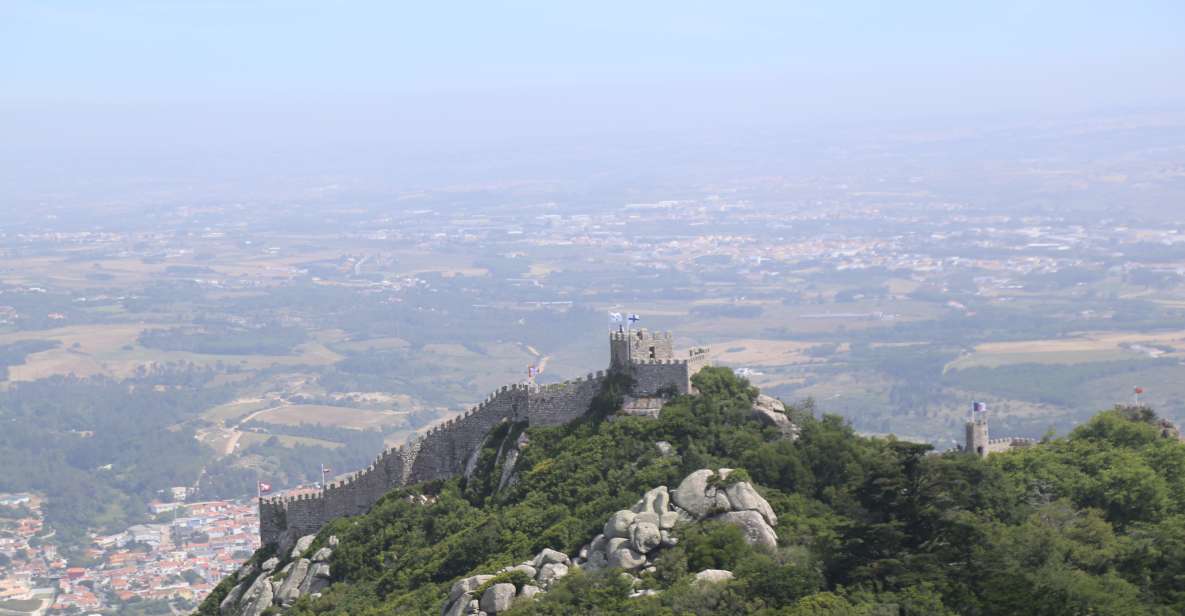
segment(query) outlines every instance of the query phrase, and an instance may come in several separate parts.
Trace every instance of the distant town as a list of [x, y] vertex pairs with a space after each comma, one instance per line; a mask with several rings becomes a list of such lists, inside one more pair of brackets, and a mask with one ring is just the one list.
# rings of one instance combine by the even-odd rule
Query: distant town
[[257, 509], [253, 501], [154, 502], [150, 505], [155, 522], [134, 525], [117, 534], [97, 535], [78, 561], [67, 559], [52, 542], [53, 531], [45, 528], [41, 509], [42, 498], [29, 493], [0, 494], [0, 609], [36, 614], [125, 613], [132, 608], [156, 605], [155, 613], [187, 613], [225, 576], [234, 572], [259, 545]]

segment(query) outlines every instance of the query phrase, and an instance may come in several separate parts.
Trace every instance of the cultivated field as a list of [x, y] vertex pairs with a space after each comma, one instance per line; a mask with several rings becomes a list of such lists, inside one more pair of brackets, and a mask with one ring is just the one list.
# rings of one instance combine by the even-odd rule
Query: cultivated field
[[262, 399], [239, 400], [214, 407], [206, 411], [201, 415], [206, 419], [215, 422], [221, 422], [232, 423], [254, 412], [265, 409], [272, 403]]
[[271, 408], [255, 414], [253, 418], [261, 422], [289, 425], [311, 424], [354, 429], [380, 429], [387, 426], [400, 426], [406, 421], [407, 413], [398, 411], [378, 411], [334, 406], [312, 405], [286, 405]]
[[[344, 446], [342, 443], [328, 440], [306, 437], [302, 437], [286, 435], [274, 435], [281, 445], [289, 448], [299, 446], [322, 447], [334, 449]], [[272, 435], [263, 433], [244, 432], [238, 442], [238, 449], [244, 450], [253, 445], [264, 442], [274, 437]]]
[[[1086, 332], [1070, 338], [1008, 342], [985, 343], [977, 346], [973, 353], [959, 358], [947, 365], [946, 370], [978, 367], [994, 367], [1018, 363], [1068, 364], [1101, 361], [1128, 360], [1157, 356], [1177, 356], [1185, 354], [1185, 330], [1150, 334], [1134, 334], [1122, 332]], [[1163, 353], [1152, 346], [1172, 348], [1172, 353]]]
[[79, 376], [106, 375], [123, 378], [132, 375], [141, 366], [151, 363], [190, 362], [199, 365], [226, 364], [248, 369], [266, 368], [276, 365], [329, 365], [344, 357], [315, 340], [297, 346], [293, 355], [238, 355], [206, 354], [143, 348], [136, 341], [142, 331], [168, 326], [163, 324], [94, 324], [70, 326], [45, 330], [12, 332], [0, 335], [0, 344], [33, 339], [60, 341], [61, 347], [29, 355], [23, 364], [9, 367], [9, 381], [29, 381], [56, 375], [74, 375]]
[[766, 340], [747, 338], [719, 342], [712, 345], [709, 355], [710, 361], [736, 367], [779, 366], [811, 362], [811, 358], [804, 352], [818, 343], [780, 340]]

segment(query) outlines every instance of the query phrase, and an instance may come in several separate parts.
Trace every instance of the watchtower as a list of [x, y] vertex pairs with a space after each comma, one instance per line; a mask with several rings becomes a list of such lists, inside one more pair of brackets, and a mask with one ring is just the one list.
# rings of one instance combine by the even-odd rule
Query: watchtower
[[986, 405], [981, 402], [973, 402], [971, 416], [965, 424], [965, 441], [964, 452], [973, 453], [981, 458], [987, 456], [989, 452], [989, 439], [988, 422]]
[[671, 332], [651, 332], [645, 329], [627, 331], [610, 332], [610, 368], [614, 370], [627, 370], [632, 364], [663, 360], [670, 360], [674, 358], [673, 345], [673, 338]]

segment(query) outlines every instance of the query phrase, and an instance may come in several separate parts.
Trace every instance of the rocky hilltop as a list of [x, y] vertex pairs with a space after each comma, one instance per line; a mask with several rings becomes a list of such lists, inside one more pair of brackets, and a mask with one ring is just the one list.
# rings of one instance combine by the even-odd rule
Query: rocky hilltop
[[[605, 521], [601, 532], [571, 555], [546, 547], [533, 558], [490, 574], [471, 575], [453, 583], [441, 614], [477, 614], [488, 616], [507, 611], [515, 601], [541, 595], [572, 570], [597, 571], [616, 568], [630, 575], [635, 585], [642, 585], [638, 575], [656, 572], [656, 559], [665, 549], [678, 544], [677, 528], [702, 522], [717, 522], [736, 526], [749, 544], [767, 549], [777, 548], [776, 513], [741, 471], [725, 468], [698, 470], [686, 476], [673, 490], [662, 484], [647, 491], [631, 508], [618, 510]], [[319, 540], [316, 534], [285, 533], [239, 570], [217, 607], [219, 616], [260, 616], [265, 613], [285, 612], [300, 600], [316, 601], [331, 583], [333, 550], [340, 542], [335, 534]], [[476, 475], [493, 474], [497, 478], [495, 494], [516, 484], [520, 475], [519, 458], [530, 443], [525, 423], [503, 421], [488, 432], [481, 446], [470, 453], [459, 479], [467, 482], [481, 479]], [[768, 396], [755, 394], [747, 416], [755, 423], [773, 429], [781, 438], [796, 439], [799, 433], [782, 402]], [[617, 406], [601, 420], [633, 420], [635, 415], [625, 411], [625, 396], [619, 396], [614, 386], [631, 393], [638, 391], [628, 377], [609, 381], [608, 398]], [[662, 458], [677, 456], [670, 442], [654, 442], [654, 451]], [[732, 572], [711, 569], [701, 573], [700, 581], [728, 579]], [[431, 496], [420, 494], [405, 497], [408, 502], [425, 505], [435, 502]], [[641, 589], [633, 596], [646, 596], [654, 591]], [[497, 451], [492, 460], [482, 458], [491, 451]], [[655, 419], [659, 413], [647, 413], [641, 417]], [[589, 412], [597, 410], [590, 402]]]
[[[618, 569], [634, 588], [642, 588], [645, 582], [637, 575], [657, 573], [656, 561], [665, 549], [678, 545], [676, 526], [714, 520], [735, 525], [743, 531], [747, 543], [769, 549], [776, 548], [777, 538], [774, 528], [778, 520], [768, 502], [746, 481], [736, 480], [732, 469], [701, 469], [686, 477], [673, 492], [663, 485], [650, 490], [630, 508], [616, 512], [606, 521], [602, 532], [573, 556], [547, 548], [531, 559], [489, 575], [470, 576], [453, 584], [442, 611], [443, 616], [487, 616], [507, 612], [518, 600], [530, 600], [544, 593], [574, 568], [591, 571]], [[709, 569], [696, 573], [697, 583], [726, 582], [734, 576], [729, 570]], [[657, 594], [653, 589], [638, 589], [630, 597], [639, 597]]]
[[410, 614], [507, 616], [573, 614], [814, 616], [1080, 614], [1160, 616], [1185, 612], [1179, 581], [1185, 575], [1185, 450], [1176, 433], [1149, 409], [1121, 408], [1101, 413], [1068, 436], [985, 457], [958, 451], [937, 454], [929, 445], [859, 436], [839, 417], [815, 416], [809, 403], [790, 407], [762, 394], [727, 369], [703, 368], [687, 392], [663, 398], [660, 405], [632, 404], [628, 374], [605, 379], [582, 417], [563, 425], [535, 426], [519, 421], [500, 421], [482, 438], [457, 475], [394, 487], [360, 515], [335, 518], [314, 533], [286, 537], [261, 549], [236, 575], [224, 580], [200, 608], [201, 616]]

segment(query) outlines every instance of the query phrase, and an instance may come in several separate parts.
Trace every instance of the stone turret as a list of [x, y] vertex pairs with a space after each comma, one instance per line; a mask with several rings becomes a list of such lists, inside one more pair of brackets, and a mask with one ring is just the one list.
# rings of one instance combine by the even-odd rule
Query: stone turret
[[974, 402], [971, 416], [965, 424], [965, 443], [963, 451], [985, 458], [990, 454], [1030, 447], [1037, 443], [1031, 438], [1011, 437], [993, 439], [989, 438], [987, 410], [983, 402]]
[[981, 457], [986, 457], [989, 451], [989, 436], [986, 406], [980, 402], [974, 402], [971, 415], [965, 425], [965, 441], [964, 452], [973, 453]]
[[610, 333], [610, 369], [623, 369], [634, 363], [651, 362], [657, 360], [669, 360], [674, 358], [673, 345], [673, 335], [669, 332], [651, 332], [645, 329], [640, 329], [629, 331], [618, 331]]

